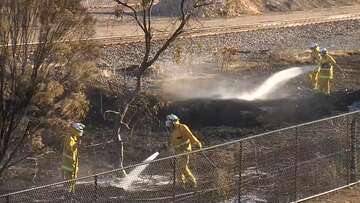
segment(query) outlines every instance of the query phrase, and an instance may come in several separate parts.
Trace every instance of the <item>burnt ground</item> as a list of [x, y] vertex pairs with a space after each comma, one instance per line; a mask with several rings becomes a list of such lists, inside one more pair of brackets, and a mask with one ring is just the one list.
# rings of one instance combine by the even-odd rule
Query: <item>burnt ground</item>
[[[360, 75], [359, 67], [360, 59], [360, 54], [347, 54], [336, 58], [347, 74], [347, 80], [342, 80], [337, 73], [334, 83], [334, 92], [329, 98], [313, 91], [310, 87], [306, 76], [298, 77], [276, 91], [282, 92], [287, 96], [279, 99], [273, 98], [268, 100], [248, 101], [231, 99], [225, 100], [203, 98], [189, 99], [174, 99], [167, 97], [169, 105], [160, 111], [158, 117], [161, 122], [167, 113], [172, 112], [178, 114], [184, 123], [188, 124], [199, 138], [204, 142], [205, 146], [216, 144], [263, 132], [338, 114], [350, 111], [347, 107], [354, 102], [360, 100], [360, 83], [358, 79]], [[94, 94], [93, 101], [92, 113], [87, 122], [87, 137], [83, 140], [80, 158], [81, 165], [79, 177], [113, 169], [113, 164], [115, 160], [116, 147], [112, 141], [113, 137], [112, 122], [104, 121], [99, 114], [98, 95]], [[61, 180], [59, 168], [61, 161], [61, 146], [53, 142], [53, 152], [39, 158], [36, 166], [34, 160], [27, 160], [21, 165], [9, 171], [8, 176], [12, 180], [4, 185], [15, 190], [28, 187], [32, 185], [40, 185], [47, 184]], [[136, 132], [134, 136], [125, 139], [125, 165], [133, 164], [141, 161], [156, 151], [160, 151], [160, 158], [170, 155], [167, 147], [168, 143], [168, 136], [165, 130], [157, 128]], [[277, 61], [254, 69], [239, 70], [235, 68], [225, 73], [218, 73], [219, 77], [245, 78], [249, 80], [253, 79], [265, 78], [275, 72], [289, 67], [307, 65], [303, 63], [284, 61]], [[112, 103], [111, 98], [103, 104], [110, 108]], [[0, 191], [10, 191], [2, 187]], [[193, 76], [190, 80], [196, 80]]]
[[[299, 77], [295, 80], [290, 81], [286, 86], [276, 91], [286, 94], [285, 98], [251, 102], [238, 100], [221, 100], [205, 98], [191, 98], [183, 99], [167, 97], [163, 100], [169, 100], [169, 106], [161, 111], [158, 118], [162, 121], [167, 112], [175, 112], [180, 115], [184, 123], [188, 124], [207, 146], [232, 140], [266, 131], [342, 113], [348, 111], [348, 105], [360, 99], [360, 73], [359, 69], [360, 59], [359, 54], [351, 54], [347, 56], [338, 56], [337, 60], [346, 71], [349, 77], [345, 80], [339, 77], [334, 80], [335, 90], [331, 97], [325, 97], [312, 91], [306, 77]], [[87, 122], [87, 136], [80, 149], [80, 172], [79, 177], [113, 169], [115, 146], [112, 142], [113, 138], [113, 126], [111, 122], [103, 120], [99, 114], [99, 93], [90, 94], [92, 109]], [[6, 174], [6, 178], [0, 185], [0, 194], [21, 189], [52, 183], [61, 180], [59, 168], [61, 161], [61, 139], [55, 140], [45, 140], [52, 148], [50, 153], [37, 158], [36, 162], [32, 159], [28, 159], [22, 164], [13, 168]], [[161, 158], [170, 154], [167, 147], [168, 137], [165, 130], [157, 128], [135, 133], [136, 135], [125, 140], [125, 165], [140, 162], [155, 151], [160, 151]], [[306, 64], [298, 61], [274, 60], [266, 58], [262, 64], [249, 60], [244, 63], [252, 63], [251, 68], [244, 70], [239, 66], [225, 73], [214, 70], [208, 72], [215, 74], [215, 78], [230, 78], [236, 80], [255, 80], [255, 86], [274, 72], [291, 67]], [[350, 40], [357, 40], [356, 33], [348, 39], [349, 35], [342, 33], [336, 38], [332, 36], [323, 38], [321, 33], [317, 31], [311, 36], [303, 34], [315, 28], [310, 26], [310, 30], [303, 33], [298, 36], [291, 32], [288, 34], [303, 38], [321, 41], [322, 45], [334, 48], [332, 43], [336, 44], [340, 41], [346, 43], [338, 49], [353, 49], [357, 45], [349, 46]], [[122, 27], [122, 21], [118, 29], [116, 24], [99, 26], [99, 36], [118, 35], [124, 30], [128, 34], [129, 32]], [[295, 46], [289, 38], [284, 38], [286, 48], [300, 48]], [[317, 9], [316, 14], [321, 10], [322, 16], [327, 16], [331, 9]], [[105, 107], [112, 109], [113, 105], [113, 99], [109, 97]], [[301, 18], [309, 16], [308, 12], [306, 12], [292, 18]], [[329, 31], [333, 32], [338, 27], [342, 27], [337, 24], [333, 27], [329, 26]], [[113, 189], [108, 188], [108, 195], [119, 193]], [[184, 79], [184, 83], [198, 81], [196, 77], [191, 80]], [[278, 46], [278, 42], [271, 42], [269, 47]], [[246, 50], [253, 50], [253, 44], [246, 46]], [[260, 43], [261, 46], [272, 40], [266, 39]], [[240, 21], [255, 23], [258, 21], [236, 20]], [[215, 161], [220, 160], [224, 157], [216, 156]], [[45, 200], [50, 201], [54, 199], [45, 196]], [[289, 16], [283, 15], [282, 19], [287, 19]], [[105, 22], [109, 21], [109, 17], [105, 17]], [[249, 41], [245, 36], [246, 41], [253, 42], [251, 37]], [[307, 42], [300, 42], [307, 47]], [[189, 83], [197, 87], [197, 83]], [[290, 43], [293, 47], [287, 47]], [[209, 80], [206, 76], [204, 80]]]
[[311, 203], [336, 203], [341, 202], [356, 203], [359, 201], [359, 197], [360, 193], [359, 194], [360, 189], [360, 185], [356, 185], [349, 188], [342, 190], [326, 195], [310, 200], [304, 202]]
[[[333, 92], [331, 96], [325, 96], [311, 89], [308, 79], [304, 75], [290, 81], [275, 91], [282, 93], [266, 100], [249, 101], [234, 99], [227, 99], [205, 98], [185, 99], [171, 103], [160, 115], [163, 117], [168, 113], [172, 112], [178, 114], [182, 120], [194, 129], [198, 130], [203, 137], [208, 140], [209, 137], [217, 137], [219, 142], [235, 139], [241, 136], [248, 135], [301, 123], [311, 121], [349, 111], [348, 106], [360, 99], [360, 83], [359, 79], [360, 74], [359, 70], [360, 54], [353, 54], [349, 56], [337, 56], [338, 64], [345, 70], [347, 77], [345, 80], [337, 74], [333, 84]], [[276, 71], [296, 66], [304, 66], [304, 63], [293, 63], [284, 61], [265, 65], [268, 67], [264, 72], [262, 67], [259, 72], [252, 70], [237, 71], [236, 73], [232, 72], [232, 77], [248, 80], [258, 80], [266, 75], [270, 75], [272, 71]], [[201, 82], [197, 82], [195, 86], [187, 89], [185, 84], [185, 92], [196, 91], [197, 85], [202, 88]], [[193, 81], [186, 81], [181, 83], [191, 84], [192, 86]]]

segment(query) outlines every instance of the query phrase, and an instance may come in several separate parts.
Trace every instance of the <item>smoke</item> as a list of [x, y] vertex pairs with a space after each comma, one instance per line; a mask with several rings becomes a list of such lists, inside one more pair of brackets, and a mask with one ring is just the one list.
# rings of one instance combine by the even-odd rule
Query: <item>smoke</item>
[[[226, 92], [232, 92], [232, 94], [237, 93], [236, 88], [231, 88], [234, 86], [242, 87], [243, 85], [237, 83], [241, 82], [237, 80], [219, 76], [217, 73], [210, 73], [207, 71], [200, 71], [201, 67], [197, 67], [196, 69], [182, 69], [181, 72], [173, 72], [170, 77], [166, 77], [167, 79], [163, 81], [162, 86], [163, 95], [165, 95], [173, 99], [181, 100], [203, 98], [219, 98]], [[177, 67], [173, 67], [173, 71], [179, 68]]]
[[251, 101], [256, 100], [264, 100], [276, 97], [277, 98], [282, 98], [287, 96], [285, 93], [278, 90], [292, 79], [311, 71], [314, 70], [315, 66], [298, 67], [294, 67], [284, 70], [278, 72], [265, 79], [260, 74], [245, 76], [247, 75], [223, 74], [219, 74], [214, 65], [209, 63], [204, 63], [191, 66], [178, 66], [168, 63], [164, 72], [165, 78], [161, 85], [162, 94], [172, 99], [178, 100], [197, 99], [238, 99]]
[[267, 99], [267, 96], [280, 87], [290, 80], [298, 76], [314, 70], [315, 66], [310, 66], [312, 67], [295, 67], [291, 68], [278, 72], [271, 76], [263, 83], [258, 87], [251, 92], [246, 92], [234, 98], [251, 101], [261, 99]]

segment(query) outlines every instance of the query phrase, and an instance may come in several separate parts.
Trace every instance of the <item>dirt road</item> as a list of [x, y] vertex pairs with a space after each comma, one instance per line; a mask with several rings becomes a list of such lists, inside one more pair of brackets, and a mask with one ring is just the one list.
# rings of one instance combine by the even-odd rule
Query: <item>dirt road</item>
[[[319, 21], [343, 18], [356, 15], [359, 16], [360, 5], [356, 5], [352, 6], [346, 6], [338, 8], [331, 8], [283, 13], [275, 13], [256, 16], [246, 16], [230, 18], [200, 19], [192, 20], [187, 29], [189, 31], [200, 30], [203, 32], [210, 32], [213, 30], [220, 29], [222, 30], [237, 27], [249, 28], [260, 25], [267, 26], [277, 25], [286, 23], [289, 24], [301, 21]], [[142, 30], [137, 27], [133, 22], [128, 19], [120, 20], [113, 17], [111, 9], [107, 9], [107, 10], [99, 12], [93, 10], [93, 14], [98, 20], [96, 31], [94, 38], [105, 38], [114, 37], [114, 38], [142, 36]], [[173, 30], [176, 24], [174, 24], [174, 19], [168, 18], [161, 18], [155, 17], [153, 25], [155, 31], [159, 34]]]

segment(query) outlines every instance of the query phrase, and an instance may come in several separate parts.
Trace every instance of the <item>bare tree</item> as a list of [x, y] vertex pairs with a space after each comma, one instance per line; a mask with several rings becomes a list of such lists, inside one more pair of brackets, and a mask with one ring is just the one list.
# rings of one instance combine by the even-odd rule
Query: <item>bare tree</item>
[[[48, 0], [35, 1], [31, 0], [2, 0], [0, 4], [0, 126], [0, 177], [6, 169], [29, 157], [31, 150], [31, 143], [34, 133], [42, 123], [33, 108], [41, 109], [37, 104], [57, 105], [64, 108], [60, 111], [70, 108], [70, 101], [68, 96], [75, 96], [71, 94], [65, 95], [66, 91], [80, 86], [69, 83], [69, 78], [74, 77], [73, 73], [75, 69], [79, 68], [80, 58], [84, 58], [80, 43], [69, 42], [69, 39], [84, 39], [91, 31], [92, 19], [81, 5], [79, 0], [64, 0], [60, 1]], [[52, 111], [48, 111], [45, 115], [50, 115]], [[65, 87], [67, 83], [73, 87]]]
[[[144, 35], [144, 53], [140, 63], [136, 67], [135, 73], [136, 80], [135, 87], [130, 87], [126, 89], [127, 94], [121, 106], [115, 111], [106, 111], [109, 113], [115, 113], [117, 116], [115, 130], [115, 135], [117, 138], [118, 159], [120, 160], [116, 164], [116, 168], [123, 168], [123, 140], [121, 134], [123, 128], [130, 130], [129, 120], [126, 119], [130, 107], [138, 97], [142, 90], [142, 81], [145, 71], [158, 60], [161, 55], [185, 30], [184, 30], [190, 19], [195, 13], [198, 8], [208, 5], [209, 4], [201, 0], [179, 0], [180, 14], [177, 25], [174, 31], [169, 34], [163, 41], [162, 45], [157, 49], [152, 46], [153, 36], [154, 34], [152, 22], [152, 9], [154, 5], [154, 0], [140, 0], [136, 7], [131, 5], [126, 1], [120, 0], [113, 0], [118, 4], [131, 11], [130, 15], [131, 15], [135, 22], [140, 28]], [[126, 175], [125, 171], [118, 175], [122, 176]]]

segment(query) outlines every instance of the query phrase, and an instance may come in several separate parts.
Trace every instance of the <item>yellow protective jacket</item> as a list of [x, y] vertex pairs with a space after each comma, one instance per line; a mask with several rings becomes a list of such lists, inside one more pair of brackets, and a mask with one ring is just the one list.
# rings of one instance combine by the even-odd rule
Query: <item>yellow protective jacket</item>
[[188, 152], [192, 151], [192, 146], [190, 145], [194, 144], [198, 145], [201, 149], [202, 146], [200, 142], [192, 133], [189, 128], [185, 125], [180, 123], [176, 123], [173, 128], [171, 135], [171, 146], [175, 151], [177, 153]]
[[336, 63], [335, 59], [331, 56], [328, 54], [322, 56], [320, 62], [320, 66], [318, 70], [318, 77], [324, 79], [333, 79], [333, 67]]
[[80, 132], [76, 131], [75, 129], [71, 128], [71, 134], [66, 136], [65, 139], [63, 149], [63, 162], [61, 168], [64, 171], [72, 173], [76, 178], [76, 176], [78, 169], [78, 143], [80, 135]]
[[320, 53], [320, 49], [318, 46], [316, 49], [312, 49], [311, 56], [312, 60], [317, 64], [319, 65], [320, 63], [321, 57]]

